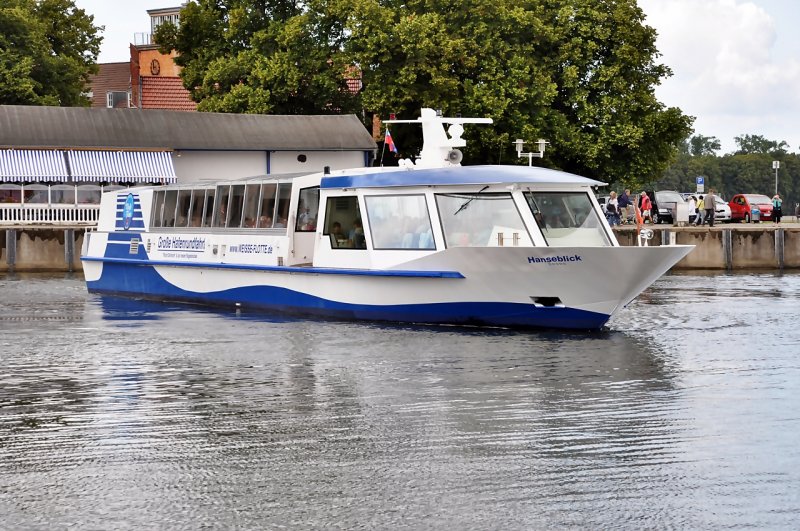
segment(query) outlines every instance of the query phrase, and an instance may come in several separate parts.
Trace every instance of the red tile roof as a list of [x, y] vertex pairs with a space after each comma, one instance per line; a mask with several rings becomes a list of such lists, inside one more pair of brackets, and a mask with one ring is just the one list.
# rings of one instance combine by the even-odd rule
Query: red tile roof
[[143, 76], [141, 79], [141, 108], [146, 109], [160, 109], [184, 111], [195, 111], [197, 104], [191, 100], [189, 91], [183, 87], [182, 80], [178, 77], [156, 76]]

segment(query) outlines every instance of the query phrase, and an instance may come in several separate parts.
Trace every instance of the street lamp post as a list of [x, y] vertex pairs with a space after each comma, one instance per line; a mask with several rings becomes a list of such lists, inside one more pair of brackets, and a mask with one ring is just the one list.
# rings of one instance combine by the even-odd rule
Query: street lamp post
[[778, 170], [780, 166], [780, 162], [778, 161], [773, 161], [772, 165], [774, 170], [775, 170], [775, 195], [777, 195], [778, 191]]

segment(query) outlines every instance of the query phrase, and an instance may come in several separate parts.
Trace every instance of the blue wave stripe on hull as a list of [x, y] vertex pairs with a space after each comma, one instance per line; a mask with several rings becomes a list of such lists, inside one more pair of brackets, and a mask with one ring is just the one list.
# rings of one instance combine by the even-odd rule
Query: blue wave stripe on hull
[[528, 328], [549, 328], [600, 329], [609, 319], [609, 315], [570, 308], [557, 307], [543, 308], [517, 303], [475, 302], [410, 304], [396, 305], [364, 305], [338, 302], [275, 286], [251, 286], [210, 293], [196, 293], [181, 289], [165, 281], [153, 267], [118, 263], [105, 263], [101, 279], [87, 282], [89, 292], [141, 297], [160, 300], [183, 301], [213, 306], [232, 306], [238, 303], [244, 309], [253, 309], [296, 315], [309, 315], [352, 320], [440, 324], [462, 324]]

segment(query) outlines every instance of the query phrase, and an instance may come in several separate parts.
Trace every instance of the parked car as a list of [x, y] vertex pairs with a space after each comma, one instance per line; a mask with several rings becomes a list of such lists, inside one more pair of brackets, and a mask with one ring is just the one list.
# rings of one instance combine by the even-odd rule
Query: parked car
[[737, 221], [742, 220], [748, 223], [752, 221], [768, 221], [772, 220], [772, 201], [768, 196], [761, 194], [736, 194], [728, 204], [731, 210], [731, 221]]
[[715, 221], [728, 222], [732, 220], [732, 212], [728, 202], [724, 200], [720, 195], [714, 194], [715, 200]]
[[[724, 222], [731, 221], [731, 209], [727, 201], [723, 199], [720, 195], [714, 194], [715, 200], [715, 221]], [[687, 202], [690, 196], [694, 196], [697, 200], [701, 196], [705, 197], [705, 193], [690, 192], [680, 194]], [[690, 218], [694, 213], [690, 212]]]
[[677, 218], [677, 214], [678, 204], [686, 203], [679, 193], [675, 191], [657, 191], [651, 199], [653, 202], [653, 209], [652, 214], [654, 223], [674, 223]]

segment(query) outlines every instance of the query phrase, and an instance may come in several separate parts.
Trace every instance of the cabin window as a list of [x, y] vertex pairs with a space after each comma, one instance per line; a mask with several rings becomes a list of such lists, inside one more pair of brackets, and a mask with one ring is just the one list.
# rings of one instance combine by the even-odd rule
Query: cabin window
[[152, 212], [151, 227], [163, 227], [163, 218], [164, 202], [165, 190], [155, 190], [153, 197], [153, 205]]
[[185, 227], [189, 225], [192, 190], [180, 190], [178, 192], [176, 226], [179, 227]]
[[422, 250], [435, 249], [429, 213], [425, 196], [419, 195], [383, 196], [371, 196], [365, 197], [367, 213], [372, 241], [372, 248], [377, 249], [409, 249]]
[[215, 189], [210, 189], [206, 191], [205, 198], [205, 206], [204, 208], [201, 226], [204, 227], [212, 227], [212, 220], [214, 212], [214, 207]]
[[280, 183], [278, 186], [278, 202], [276, 211], [276, 215], [273, 226], [277, 228], [287, 228], [288, 216], [292, 187], [291, 183]]
[[238, 228], [242, 227], [245, 185], [231, 185], [231, 194], [229, 202], [229, 215], [227, 225], [228, 228]]
[[277, 187], [276, 183], [265, 183], [261, 185], [260, 198], [260, 207], [257, 225], [258, 228], [271, 228], [273, 225], [273, 221], [275, 214], [276, 197]]
[[163, 217], [163, 227], [175, 227], [175, 220], [177, 201], [177, 190], [167, 190], [165, 194]]
[[191, 191], [191, 203], [189, 221], [189, 227], [200, 227], [202, 223], [205, 204], [205, 190], [201, 189], [196, 189]]
[[312, 232], [316, 230], [317, 221], [319, 206], [319, 198], [320, 190], [318, 186], [310, 188], [302, 189], [299, 192], [298, 212], [295, 231], [300, 232]]
[[255, 228], [258, 215], [259, 200], [260, 186], [257, 184], [250, 184], [245, 186], [244, 211], [244, 222], [243, 226], [246, 228]]
[[366, 245], [360, 212], [360, 208], [357, 196], [341, 196], [328, 198], [326, 209], [325, 223], [323, 234], [328, 236], [332, 248], [366, 249]]
[[510, 193], [478, 193], [436, 194], [436, 200], [446, 244], [447, 247], [484, 247], [507, 246], [532, 246], [532, 241]]
[[230, 186], [218, 186], [216, 196], [217, 199], [215, 205], [213, 226], [223, 228], [227, 226], [227, 222], [229, 209]]
[[524, 195], [536, 221], [548, 245], [552, 247], [575, 246], [610, 246], [611, 243], [598, 214], [586, 192], [525, 192]]

